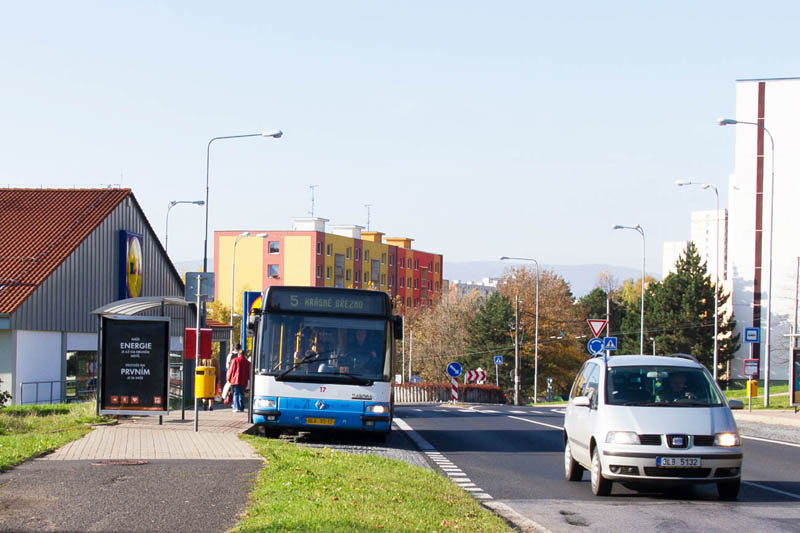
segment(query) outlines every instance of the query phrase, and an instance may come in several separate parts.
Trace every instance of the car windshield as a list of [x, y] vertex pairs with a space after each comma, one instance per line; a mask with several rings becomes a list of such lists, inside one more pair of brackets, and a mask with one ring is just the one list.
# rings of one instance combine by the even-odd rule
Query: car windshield
[[378, 319], [339, 318], [295, 315], [267, 314], [260, 349], [259, 369], [261, 373], [274, 375], [283, 380], [325, 380], [346, 382], [388, 380], [387, 355], [389, 347], [386, 334], [387, 320]]
[[622, 366], [609, 368], [606, 384], [606, 402], [611, 405], [702, 407], [723, 405], [722, 397], [704, 369], [674, 366]]

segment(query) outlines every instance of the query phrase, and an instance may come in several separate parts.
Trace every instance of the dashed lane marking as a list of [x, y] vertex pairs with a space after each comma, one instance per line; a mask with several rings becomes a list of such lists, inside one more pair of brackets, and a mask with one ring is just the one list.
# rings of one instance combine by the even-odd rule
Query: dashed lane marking
[[749, 485], [765, 490], [769, 491], [796, 499], [800, 499], [800, 495], [784, 491], [777, 489], [764, 485], [748, 481], [742, 481], [743, 484]]

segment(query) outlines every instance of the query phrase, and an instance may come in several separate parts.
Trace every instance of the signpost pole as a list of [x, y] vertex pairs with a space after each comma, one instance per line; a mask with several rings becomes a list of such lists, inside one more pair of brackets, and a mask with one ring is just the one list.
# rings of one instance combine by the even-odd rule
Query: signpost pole
[[[197, 311], [195, 345], [195, 354], [193, 374], [192, 384], [196, 379], [196, 373], [198, 361], [200, 354], [200, 306], [201, 300], [200, 279], [197, 284], [198, 287], [196, 299]], [[198, 414], [199, 414], [197, 398], [196, 394], [193, 394], [194, 402], [194, 431], [199, 432], [198, 423]]]
[[499, 386], [499, 365], [496, 364], [496, 386], [500, 387]]

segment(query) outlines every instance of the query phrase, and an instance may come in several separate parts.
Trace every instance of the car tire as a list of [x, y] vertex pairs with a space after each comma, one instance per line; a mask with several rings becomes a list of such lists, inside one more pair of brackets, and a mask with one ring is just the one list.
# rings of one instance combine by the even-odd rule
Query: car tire
[[584, 468], [576, 461], [574, 459], [571, 453], [571, 447], [568, 439], [565, 445], [564, 455], [565, 477], [567, 481], [580, 481], [583, 476]]
[[725, 500], [736, 500], [740, 489], [741, 482], [740, 478], [734, 481], [730, 481], [722, 482], [717, 483], [717, 488], [720, 499]]
[[613, 482], [603, 477], [602, 472], [602, 468], [597, 447], [595, 447], [592, 455], [591, 472], [591, 483], [592, 493], [596, 496], [606, 496], [610, 494]]

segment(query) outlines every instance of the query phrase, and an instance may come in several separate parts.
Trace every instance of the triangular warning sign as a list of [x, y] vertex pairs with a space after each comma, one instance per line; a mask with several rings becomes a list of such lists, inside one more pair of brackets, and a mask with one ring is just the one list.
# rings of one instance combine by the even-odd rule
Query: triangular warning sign
[[594, 336], [595, 337], [599, 337], [601, 332], [606, 327], [607, 321], [603, 319], [587, 319], [587, 322]]

